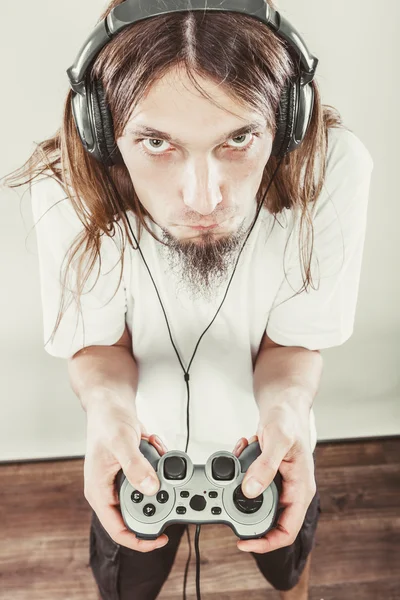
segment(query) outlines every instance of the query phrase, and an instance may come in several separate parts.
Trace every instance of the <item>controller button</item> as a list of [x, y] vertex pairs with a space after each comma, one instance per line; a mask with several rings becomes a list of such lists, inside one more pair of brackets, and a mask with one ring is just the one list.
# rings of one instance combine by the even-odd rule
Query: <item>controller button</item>
[[169, 495], [167, 491], [165, 490], [160, 490], [157, 494], [156, 498], [158, 502], [163, 503], [167, 502], [169, 498]]
[[233, 494], [233, 501], [235, 505], [241, 512], [249, 514], [249, 513], [253, 513], [260, 509], [263, 503], [263, 493], [254, 498], [247, 498], [243, 493], [241, 489], [241, 484], [235, 490]]
[[136, 503], [141, 502], [143, 499], [143, 495], [140, 491], [136, 490], [131, 493], [131, 500]]
[[183, 457], [177, 456], [172, 456], [166, 458], [164, 462], [164, 478], [169, 479], [178, 480], [186, 478], [186, 462]]
[[143, 514], [146, 516], [152, 516], [154, 515], [156, 510], [154, 505], [152, 504], [146, 504], [143, 508]]
[[221, 514], [221, 507], [212, 507], [211, 511], [213, 515], [214, 514]]
[[208, 494], [210, 498], [214, 498], [218, 497], [218, 493], [215, 491], [210, 491], [209, 494]]
[[186, 512], [186, 507], [182, 506], [177, 506], [176, 508], [176, 512], [179, 514], [185, 514]]
[[180, 493], [180, 497], [186, 498], [189, 497], [189, 492], [187, 491], [181, 491]]
[[212, 461], [212, 475], [214, 479], [219, 480], [233, 480], [235, 473], [235, 466], [234, 461], [232, 458], [225, 456], [219, 456]]
[[198, 495], [194, 495], [191, 499], [189, 504], [192, 509], [198, 511], [203, 511], [206, 506], [206, 499], [202, 496]]

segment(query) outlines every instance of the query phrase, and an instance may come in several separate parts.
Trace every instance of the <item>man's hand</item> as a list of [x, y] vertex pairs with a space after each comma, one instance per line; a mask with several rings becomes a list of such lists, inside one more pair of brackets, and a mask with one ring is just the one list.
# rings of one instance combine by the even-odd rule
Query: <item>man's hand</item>
[[[308, 508], [316, 492], [316, 485], [314, 475], [314, 464], [309, 435], [309, 415], [307, 411], [300, 412], [286, 407], [272, 411], [268, 423], [260, 423], [256, 434], [249, 439], [241, 438], [239, 445], [235, 447], [233, 454], [238, 457], [246, 446], [258, 439], [260, 446], [261, 454], [251, 465], [242, 483], [242, 491], [248, 497], [253, 498], [262, 493], [272, 482], [278, 470], [282, 477], [282, 491], [279, 501], [278, 508], [285, 507], [276, 526], [266, 533], [262, 538], [251, 540], [239, 540], [236, 545], [240, 550], [258, 553], [265, 553], [293, 544], [301, 528]], [[248, 490], [246, 484], [252, 476], [261, 484], [260, 489]]]

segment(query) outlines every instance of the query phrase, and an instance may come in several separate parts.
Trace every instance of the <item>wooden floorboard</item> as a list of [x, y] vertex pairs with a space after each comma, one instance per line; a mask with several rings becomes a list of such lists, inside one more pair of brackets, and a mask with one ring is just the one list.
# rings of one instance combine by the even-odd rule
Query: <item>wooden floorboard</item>
[[[400, 437], [369, 440], [318, 444], [316, 451], [316, 480], [320, 495], [322, 508], [311, 565], [310, 600], [400, 600]], [[0, 464], [0, 600], [98, 600], [98, 593], [89, 564], [89, 533], [91, 509], [83, 495], [83, 459], [61, 460]], [[279, 595], [261, 575], [251, 555], [239, 551], [236, 547], [236, 537], [229, 527], [221, 525], [207, 526], [201, 529], [200, 540], [201, 566], [201, 600], [278, 600]], [[188, 554], [187, 538], [184, 534], [172, 570], [159, 596], [160, 600], [178, 600], [183, 598], [183, 576]], [[192, 553], [187, 583], [187, 600], [196, 600], [194, 536], [196, 526], [190, 525]]]

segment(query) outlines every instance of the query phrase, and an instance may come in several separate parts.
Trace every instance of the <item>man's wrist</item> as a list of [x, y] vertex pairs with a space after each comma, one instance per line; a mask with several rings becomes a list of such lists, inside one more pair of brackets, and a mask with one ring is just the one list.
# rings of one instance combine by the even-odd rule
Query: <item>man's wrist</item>
[[121, 389], [110, 389], [102, 387], [94, 389], [84, 394], [81, 398], [81, 403], [88, 416], [93, 413], [121, 411], [136, 416], [136, 411], [135, 394], [128, 389], [122, 393]]
[[259, 430], [266, 426], [271, 425], [272, 422], [287, 423], [289, 428], [294, 424], [301, 427], [303, 426], [309, 430], [310, 412], [312, 407], [313, 399], [308, 392], [294, 388], [290, 388], [282, 392], [272, 400], [269, 398], [265, 403], [261, 397], [258, 401], [259, 411], [259, 419], [258, 428]]
[[319, 353], [299, 347], [274, 347], [261, 350], [257, 358], [254, 370], [253, 386], [255, 399], [259, 409], [261, 423], [268, 421], [273, 413], [281, 411], [294, 413], [299, 419], [303, 417], [308, 420], [314, 397], [317, 393], [322, 371], [323, 364], [322, 357]]

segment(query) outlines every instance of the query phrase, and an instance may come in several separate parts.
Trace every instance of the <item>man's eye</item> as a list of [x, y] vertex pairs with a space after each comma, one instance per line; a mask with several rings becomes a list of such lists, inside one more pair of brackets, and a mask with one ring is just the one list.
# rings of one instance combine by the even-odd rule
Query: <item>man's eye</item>
[[145, 138], [144, 140], [140, 140], [140, 141], [145, 142], [158, 142], [158, 145], [154, 146], [150, 145], [150, 149], [155, 150], [159, 150], [159, 149], [161, 146], [161, 144], [166, 144], [168, 143], [164, 140], [160, 140], [153, 138]]
[[[160, 148], [163, 148], [162, 144], [169, 144], [164, 140], [153, 138], [142, 138], [135, 141], [139, 144], [140, 150], [146, 155], [154, 157], [163, 156], [169, 153], [167, 148], [161, 151], [160, 152]], [[249, 150], [252, 146], [254, 142], [254, 137], [259, 137], [260, 134], [250, 132], [230, 139], [237, 140], [243, 138], [246, 140], [246, 136], [251, 136], [251, 142], [246, 145], [242, 142], [233, 146], [230, 145], [224, 146], [234, 151], [241, 152]], [[149, 143], [149, 146], [146, 146], [145, 143]], [[154, 147], [153, 142], [157, 142]]]
[[[252, 142], [254, 138], [253, 137], [254, 134], [249, 132], [250, 133], [243, 134], [230, 139], [235, 140], [242, 138], [245, 138], [246, 140], [246, 136], [252, 136], [251, 138]], [[246, 146], [240, 145], [240, 141], [239, 143], [239, 147], [234, 147], [234, 149], [239, 149], [239, 150], [243, 149], [247, 149], [249, 146], [249, 144], [245, 145]]]

